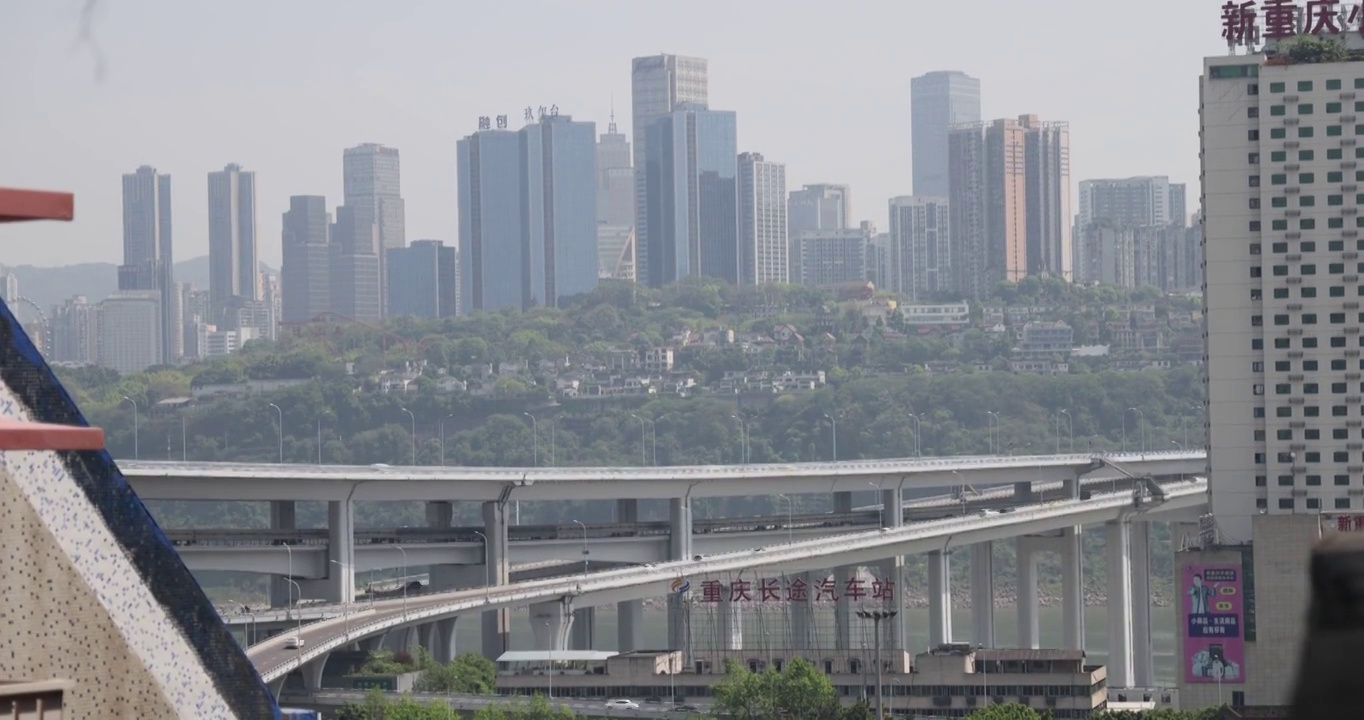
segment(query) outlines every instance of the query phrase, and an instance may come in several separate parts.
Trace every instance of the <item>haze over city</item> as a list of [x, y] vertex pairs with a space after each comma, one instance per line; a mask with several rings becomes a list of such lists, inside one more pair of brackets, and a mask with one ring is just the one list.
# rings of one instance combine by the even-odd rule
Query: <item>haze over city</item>
[[1005, 2], [937, 3], [697, 2], [680, 5], [610, 1], [578, 4], [536, 0], [508, 5], [423, 2], [304, 1], [281, 4], [252, 0], [219, 6], [152, 0], [98, 0], [86, 40], [82, 38], [81, 1], [18, 0], [0, 27], [1, 166], [10, 185], [71, 189], [77, 197], [77, 222], [0, 229], [7, 264], [59, 265], [121, 258], [121, 175], [147, 163], [176, 179], [173, 202], [176, 257], [187, 258], [207, 253], [206, 174], [234, 162], [256, 173], [261, 260], [276, 266], [280, 257], [280, 219], [291, 195], [316, 194], [340, 201], [342, 149], [374, 141], [401, 150], [407, 236], [457, 242], [455, 140], [476, 131], [478, 116], [510, 115], [516, 128], [525, 106], [551, 105], [604, 131], [613, 106], [622, 131], [630, 133], [630, 58], [663, 52], [708, 59], [711, 107], [737, 111], [739, 148], [787, 164], [787, 187], [826, 181], [851, 185], [854, 219], [886, 224], [886, 199], [910, 193], [910, 78], [934, 70], [960, 70], [980, 79], [983, 119], [1031, 114], [1071, 124], [1072, 183], [1088, 178], [1162, 174], [1197, 187], [1197, 74], [1201, 56], [1221, 54], [1217, 7], [1167, 0], [1096, 10], [1093, 3], [1067, 0], [1037, 4]]

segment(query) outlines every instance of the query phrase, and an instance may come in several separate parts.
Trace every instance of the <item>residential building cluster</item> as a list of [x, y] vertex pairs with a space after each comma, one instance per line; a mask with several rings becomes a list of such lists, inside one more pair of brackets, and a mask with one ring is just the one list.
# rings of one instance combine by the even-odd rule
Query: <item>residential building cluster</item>
[[123, 177], [124, 250], [116, 295], [98, 302], [72, 297], [51, 314], [54, 360], [99, 364], [124, 372], [233, 352], [252, 339], [274, 337], [279, 325], [327, 321], [373, 323], [399, 316], [434, 318], [474, 312], [558, 306], [609, 278], [660, 287], [690, 276], [710, 277], [736, 285], [790, 283], [836, 289], [869, 283], [909, 304], [988, 299], [1000, 282], [1039, 276], [1183, 292], [1199, 288], [1199, 231], [1187, 225], [1184, 187], [1160, 177], [1084, 181], [1072, 216], [1069, 127], [1030, 115], [982, 122], [980, 81], [958, 71], [930, 72], [911, 81], [914, 192], [889, 199], [886, 230], [854, 217], [849, 186], [822, 182], [787, 191], [787, 167], [740, 142], [738, 112], [710, 107], [708, 61], [665, 53], [632, 60], [631, 138], [618, 130], [613, 112], [605, 133], [550, 106], [526, 107], [515, 130], [508, 114], [478, 117], [477, 130], [457, 141], [457, 241], [407, 238], [398, 149], [368, 142], [342, 152], [343, 198], [333, 210], [321, 195], [293, 195], [282, 219], [282, 266], [277, 276], [262, 272], [258, 252], [256, 174], [234, 163], [208, 174], [209, 283], [207, 289], [192, 288], [174, 278], [170, 177], [147, 165]]

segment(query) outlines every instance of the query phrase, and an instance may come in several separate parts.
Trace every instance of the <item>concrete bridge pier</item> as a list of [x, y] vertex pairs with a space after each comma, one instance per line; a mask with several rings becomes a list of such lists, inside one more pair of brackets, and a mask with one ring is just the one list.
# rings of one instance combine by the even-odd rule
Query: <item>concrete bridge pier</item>
[[288, 676], [284, 675], [268, 683], [268, 687], [271, 692], [277, 699], [283, 691]]
[[[488, 545], [484, 556], [491, 567], [485, 570], [493, 586], [508, 584], [510, 575], [507, 528], [507, 501], [502, 500], [483, 503], [484, 532]], [[484, 612], [482, 623], [482, 652], [486, 658], [495, 660], [509, 649], [510, 629], [510, 615], [507, 609]]]
[[328, 502], [328, 528], [329, 534], [327, 578], [327, 599], [338, 603], [351, 603], [355, 601], [355, 587], [354, 504], [349, 500]]
[[930, 616], [929, 629], [929, 641], [930, 647], [952, 642], [951, 615], [950, 555], [942, 551], [932, 551], [928, 555], [929, 612]]
[[[296, 530], [296, 503], [292, 501], [273, 501], [269, 503], [271, 530]], [[290, 598], [294, 588], [285, 577], [272, 575], [269, 579], [270, 606], [275, 609], [291, 606]]]
[[1149, 522], [1134, 522], [1129, 524], [1132, 581], [1131, 586], [1133, 602], [1131, 607], [1133, 616], [1132, 627], [1133, 637], [1132, 652], [1134, 663], [1132, 670], [1134, 686], [1144, 688], [1154, 687], [1153, 647], [1151, 633], [1151, 607]]
[[1035, 538], [1021, 536], [1016, 538], [1017, 592], [1016, 604], [1018, 616], [1018, 647], [1036, 649], [1040, 648], [1039, 601], [1037, 577], [1038, 555]]
[[[644, 649], [644, 640], [643, 601], [639, 600], [617, 602], [618, 652], [627, 652]], [[638, 523], [638, 499], [622, 499], [615, 502], [615, 523]]]
[[993, 559], [993, 544], [989, 542], [975, 544], [970, 547], [970, 584], [972, 615], [973, 642], [988, 648], [995, 648]]
[[574, 622], [574, 614], [570, 604], [564, 601], [551, 601], [529, 605], [529, 614], [536, 648], [540, 650], [563, 651], [568, 650], [572, 626]]
[[425, 503], [425, 511], [427, 523], [427, 527], [440, 529], [453, 527], [453, 503], [446, 501], [429, 501]]
[[456, 654], [456, 638], [455, 631], [457, 618], [451, 618], [425, 624], [420, 627], [420, 643], [431, 655], [434, 660], [443, 664], [451, 662]]
[[414, 654], [420, 644], [419, 625], [409, 625], [405, 627], [395, 628], [387, 632], [383, 638], [382, 647], [395, 653], [402, 652]]
[[[902, 649], [906, 647], [904, 608], [902, 594], [905, 588], [904, 567], [904, 555], [883, 560], [878, 569], [879, 578], [884, 585], [882, 609], [898, 611], [895, 617], [882, 623], [882, 648]], [[883, 509], [884, 527], [895, 528], [903, 527], [904, 516], [901, 492], [898, 488], [894, 490], [883, 490], [880, 494], [880, 502]]]
[[[1133, 606], [1131, 524], [1123, 521], [1106, 523], [1108, 596], [1107, 600], [1109, 651], [1107, 664], [1108, 668], [1109, 686], [1116, 688], [1131, 688], [1134, 683], [1133, 673], [1134, 617]], [[1149, 597], [1141, 599], [1143, 603], [1149, 602]]]
[[[852, 624], [852, 607], [849, 602], [834, 602], [834, 628], [836, 649], [843, 652], [851, 652], [853, 639]], [[855, 578], [859, 569], [855, 566], [835, 567], [833, 571], [834, 594], [841, 598], [849, 586], [849, 582]], [[834, 513], [851, 513], [853, 508], [852, 492], [834, 492], [832, 500]], [[816, 586], [811, 588], [811, 596], [812, 602], [817, 595]]]
[[1060, 542], [1060, 555], [1062, 588], [1063, 648], [1083, 650], [1085, 645], [1084, 606], [1084, 593], [1082, 569], [1082, 529], [1079, 525], [1064, 530]]
[[[674, 561], [691, 559], [694, 555], [692, 545], [692, 534], [693, 524], [689, 498], [675, 498], [670, 501], [669, 512], [670, 527], [669, 550], [669, 558]], [[682, 650], [685, 663], [691, 662], [690, 624], [690, 609], [684, 594], [673, 592], [668, 597], [668, 626], [669, 650]]]
[[805, 572], [797, 575], [788, 581], [792, 583], [798, 581], [805, 587], [806, 599], [788, 600], [786, 604], [790, 641], [792, 648], [802, 650], [815, 649], [817, 645], [814, 618], [813, 590], [824, 577], [823, 573]]
[[1014, 498], [1017, 503], [1029, 504], [1035, 501], [1031, 481], [1014, 482]]
[[315, 692], [322, 689], [322, 680], [326, 663], [329, 656], [325, 655], [303, 665], [300, 670], [304, 683], [305, 689], [309, 692]]
[[571, 627], [571, 650], [590, 650], [594, 649], [596, 629], [594, 606], [574, 610]]
[[371, 653], [382, 648], [386, 634], [373, 635], [360, 640], [356, 643], [359, 649], [364, 652]]

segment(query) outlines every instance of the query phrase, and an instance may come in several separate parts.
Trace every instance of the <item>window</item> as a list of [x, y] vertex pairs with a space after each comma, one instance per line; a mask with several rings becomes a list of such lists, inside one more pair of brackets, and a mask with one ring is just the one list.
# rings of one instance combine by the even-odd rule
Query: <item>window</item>
[[[1344, 337], [1332, 337], [1330, 340], [1330, 347], [1337, 348], [1342, 348], [1346, 345]], [[1311, 347], [1316, 347], [1315, 342], [1315, 338], [1313, 344]], [[1305, 348], [1310, 346], [1304, 344]]]
[[1332, 430], [1333, 435], [1333, 439], [1338, 440], [1343, 440], [1348, 439], [1348, 430], [1343, 428], [1336, 428]]
[[1256, 197], [1248, 198], [1248, 205], [1249, 209], [1259, 209], [1261, 206], [1260, 198]]
[[1315, 241], [1304, 241], [1300, 243], [1300, 252], [1305, 253], [1311, 253], [1316, 251], [1316, 245]]
[[1338, 160], [1342, 159], [1343, 154], [1341, 148], [1328, 148], [1327, 151], [1327, 160]]
[[[1270, 133], [1271, 139], [1286, 139], [1286, 128], [1271, 128]], [[1364, 148], [1357, 148], [1357, 152], [1364, 153]], [[1364, 157], [1364, 154], [1360, 154], [1359, 157]], [[1257, 115], [1251, 115], [1251, 117], [1257, 117]], [[1255, 110], [1255, 107], [1250, 109]]]
[[[1335, 509], [1350, 509], [1350, 502], [1349, 498], [1334, 498], [1334, 505]], [[1232, 694], [1236, 694], [1235, 692]]]
[[1287, 231], [1287, 220], [1272, 220], [1271, 225], [1272, 229], [1276, 231]]
[[1328, 272], [1332, 274], [1344, 274], [1344, 263], [1329, 263], [1328, 266]]
[[1299, 173], [1299, 182], [1302, 184], [1309, 184], [1314, 183], [1315, 178], [1313, 173], [1309, 172]]
[[1260, 266], [1252, 266], [1249, 270], [1250, 278], [1260, 278], [1262, 274]]
[[[1280, 440], [1292, 440], [1292, 429], [1281, 429], [1277, 431], [1277, 438]], [[1290, 476], [1288, 484], [1292, 485], [1292, 480]]]
[[1300, 126], [1296, 135], [1300, 138], [1310, 138], [1314, 137], [1314, 128], [1309, 126]]
[[1271, 151], [1271, 162], [1286, 162], [1286, 151]]
[[1287, 197], [1275, 197], [1271, 199], [1271, 207], [1278, 208], [1283, 208], [1287, 207], [1288, 203]]
[[1345, 313], [1330, 313], [1329, 319], [1332, 324], [1343, 324], [1345, 321]]
[[1302, 316], [1302, 323], [1308, 325], [1317, 323], [1317, 315], [1314, 313], [1304, 313]]
[[1333, 454], [1333, 461], [1341, 463], [1348, 462], [1349, 453], [1345, 451], [1335, 451]]
[[[1276, 372], [1287, 372], [1291, 371], [1291, 361], [1276, 361], [1274, 367]], [[1263, 372], [1263, 363], [1254, 361], [1252, 370], [1255, 372]]]
[[1343, 195], [1328, 195], [1328, 206], [1339, 206], [1343, 205]]
[[1334, 114], [1342, 112], [1342, 108], [1341, 103], [1337, 102], [1328, 102], [1326, 105], [1325, 112]]
[[1320, 440], [1320, 430], [1316, 429], [1306, 429], [1304, 437], [1308, 440]]
[[[1292, 417], [1292, 410], [1291, 406], [1283, 406], [1276, 408], [1276, 417], [1284, 418], [1285, 417]], [[1262, 418], [1264, 413], [1259, 413]], [[1264, 408], [1256, 408], [1262, 410]]]
[[1272, 272], [1273, 276], [1280, 277], [1284, 277], [1288, 276], [1288, 266], [1284, 265], [1277, 265], [1272, 267]]
[[1287, 299], [1289, 296], [1289, 292], [1288, 288], [1275, 288], [1273, 291], [1273, 297], [1276, 299]]
[[[1257, 175], [1253, 175], [1248, 178], [1249, 187], [1260, 187], [1260, 177]], [[1364, 218], [1362, 215], [1361, 218]]]
[[[1308, 452], [1306, 455], [1306, 463], [1320, 463], [1320, 452]], [[1285, 462], [1291, 462], [1292, 458], [1292, 453], [1287, 453], [1289, 459]]]
[[1278, 501], [1278, 505], [1279, 509], [1286, 510], [1292, 510], [1294, 507], [1294, 498], [1280, 498]]
[[1305, 195], [1307, 196], [1300, 196], [1300, 207], [1315, 207], [1315, 196]]
[[1320, 498], [1306, 498], [1306, 506], [1308, 510], [1320, 509]]
[[1305, 115], [1314, 113], [1314, 105], [1310, 103], [1304, 103], [1297, 106], [1297, 111], [1299, 115]]
[[1255, 503], [1257, 509], [1261, 510], [1265, 510], [1268, 506], [1268, 502], [1266, 498], [1256, 498]]
[[1280, 383], [1275, 385], [1275, 395], [1287, 395], [1291, 393], [1291, 384]]
[[1271, 174], [1271, 185], [1286, 185], [1287, 181], [1287, 175], [1280, 173], [1278, 174]]
[[1343, 174], [1338, 171], [1327, 172], [1327, 181], [1332, 183], [1336, 183], [1343, 182]]
[[1342, 135], [1342, 126], [1338, 125], [1328, 125], [1326, 128], [1326, 133], [1328, 137], [1334, 137]]
[[1316, 268], [1315, 264], [1303, 264], [1300, 269], [1300, 274], [1304, 276], [1316, 275]]
[[1333, 217], [1328, 219], [1328, 228], [1334, 229], [1338, 229], [1343, 228], [1343, 218]]
[[1288, 253], [1288, 246], [1287, 242], [1275, 242], [1271, 244], [1271, 252], [1278, 254]]
[[1269, 87], [1271, 93], [1281, 93], [1285, 92], [1285, 82], [1271, 82]]
[[1313, 81], [1307, 80], [1301, 80], [1297, 82], [1297, 90], [1300, 92], [1309, 92], [1313, 90]]
[[1329, 288], [1329, 293], [1330, 297], [1344, 297], [1345, 293], [1344, 290], [1346, 289], [1342, 286], [1333, 286]]
[[1333, 394], [1343, 394], [1347, 392], [1347, 384], [1342, 382], [1337, 383], [1331, 383], [1331, 390]]
[[1306, 484], [1309, 486], [1319, 486], [1323, 483], [1320, 475], [1307, 475], [1306, 478]]
[[1260, 153], [1248, 153], [1248, 164], [1260, 164]]
[[1275, 326], [1284, 326], [1288, 325], [1289, 321], [1289, 316], [1285, 314], [1274, 315], [1273, 321]]
[[1319, 394], [1319, 385], [1316, 383], [1305, 383], [1303, 387], [1305, 394]]
[[1340, 90], [1342, 82], [1340, 79], [1329, 79], [1325, 81], [1325, 88], [1328, 90]]
[[[1248, 131], [1247, 136], [1247, 140], [1253, 142], [1259, 141], [1260, 135], [1258, 129], [1252, 129]], [[1328, 152], [1328, 158], [1329, 156], [1329, 150]]]
[[1310, 161], [1314, 160], [1314, 150], [1300, 150], [1298, 154], [1298, 159], [1301, 161]]
[[1334, 371], [1342, 371], [1346, 370], [1347, 366], [1346, 361], [1342, 359], [1331, 360], [1331, 369]]
[[1275, 349], [1288, 349], [1291, 347], [1289, 338], [1274, 338], [1274, 345]]
[[1310, 229], [1315, 229], [1315, 220], [1310, 218], [1305, 218], [1300, 220], [1300, 228], [1305, 230]]
[[1300, 293], [1300, 297], [1305, 298], [1313, 298], [1317, 297], [1317, 289], [1314, 287], [1303, 287]]
[[1335, 252], [1339, 252], [1344, 250], [1344, 240], [1333, 240], [1328, 242], [1328, 251]]
[[1304, 417], [1318, 417], [1320, 413], [1319, 412], [1319, 408], [1316, 406], [1306, 406], [1304, 409]]
[[1317, 347], [1317, 339], [1314, 337], [1305, 337], [1302, 341], [1302, 347], [1305, 349], [1311, 349]]
[[1257, 220], [1255, 221], [1250, 221], [1248, 224], [1248, 232], [1261, 232], [1261, 222]]
[[1292, 487], [1294, 484], [1294, 479], [1292, 475], [1279, 475], [1277, 478], [1277, 484], [1281, 487]]
[[1255, 464], [1265, 464], [1265, 453], [1254, 453], [1254, 460]]
[[1252, 315], [1251, 318], [1251, 323], [1252, 327], [1262, 327], [1263, 323], [1262, 315]]
[[[1270, 108], [1270, 116], [1286, 116], [1286, 106], [1282, 105], [1272, 105]], [[1254, 111], [1259, 110], [1255, 106], [1248, 109]], [[1257, 113], [1250, 115], [1250, 117], [1258, 117], [1258, 111]]]

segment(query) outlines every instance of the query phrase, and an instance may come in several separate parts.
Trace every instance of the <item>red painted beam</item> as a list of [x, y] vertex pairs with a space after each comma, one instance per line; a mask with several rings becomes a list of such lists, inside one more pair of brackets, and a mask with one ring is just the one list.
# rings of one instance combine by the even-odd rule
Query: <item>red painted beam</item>
[[0, 223], [45, 220], [71, 221], [74, 216], [74, 196], [70, 193], [44, 191], [24, 190], [0, 187]]
[[104, 448], [104, 434], [101, 428], [69, 426], [44, 423], [28, 422], [6, 418], [0, 418], [0, 451], [21, 450], [99, 450]]

